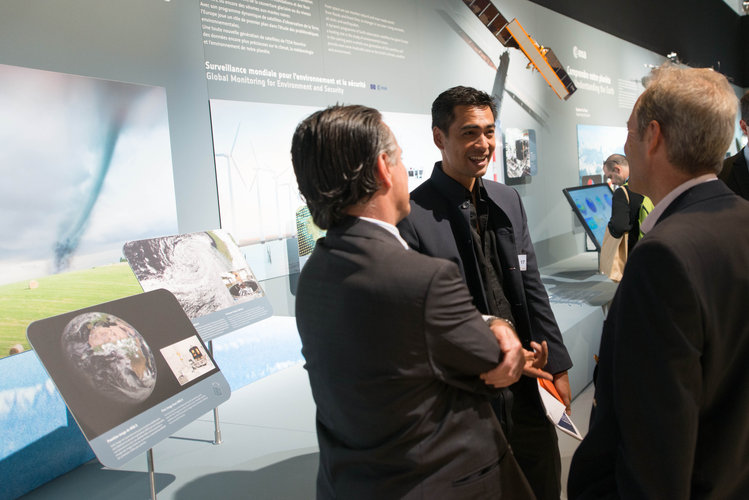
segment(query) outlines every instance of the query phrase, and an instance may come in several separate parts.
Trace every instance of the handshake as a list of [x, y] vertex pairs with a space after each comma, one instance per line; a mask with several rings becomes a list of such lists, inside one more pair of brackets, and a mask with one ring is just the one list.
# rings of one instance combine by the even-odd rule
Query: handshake
[[524, 349], [511, 323], [503, 319], [490, 316], [486, 320], [498, 343], [503, 356], [501, 363], [491, 370], [480, 375], [481, 379], [487, 384], [497, 388], [506, 387], [518, 381], [522, 375], [535, 378], [540, 378], [552, 381], [567, 407], [566, 412], [571, 414], [569, 384], [567, 372], [563, 372], [555, 376], [543, 370], [548, 360], [548, 346], [546, 341], [539, 343], [531, 341], [530, 345], [533, 351]]

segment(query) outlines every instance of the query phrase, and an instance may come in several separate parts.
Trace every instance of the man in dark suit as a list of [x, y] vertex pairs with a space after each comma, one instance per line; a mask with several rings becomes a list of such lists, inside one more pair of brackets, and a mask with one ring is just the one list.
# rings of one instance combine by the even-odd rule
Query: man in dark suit
[[[724, 181], [729, 188], [745, 199], [749, 199], [749, 148], [744, 147], [735, 155], [726, 159], [723, 163], [723, 168], [719, 174], [719, 178]], [[743, 95], [740, 101], [740, 119], [739, 124], [742, 131], [745, 136], [749, 137], [749, 91]]]
[[637, 101], [627, 125], [628, 131], [625, 152], [630, 164], [630, 185], [652, 199], [656, 206], [642, 225], [645, 235], [631, 254], [602, 331], [599, 371], [589, 431], [573, 457], [568, 484], [568, 496], [572, 499], [632, 498], [702, 499], [744, 499], [749, 492], [749, 324], [746, 313], [749, 296], [749, 204], [715, 178], [733, 134], [737, 100], [726, 78], [713, 70], [664, 66], [654, 71], [647, 88]]
[[[514, 322], [521, 341], [527, 348], [531, 341], [548, 342], [549, 360], [546, 369], [554, 375], [555, 386], [569, 408], [570, 390], [567, 372], [572, 364], [550, 306], [547, 293], [541, 281], [521, 199], [515, 190], [502, 184], [482, 179], [495, 149], [496, 104], [490, 95], [469, 87], [454, 87], [440, 94], [432, 105], [433, 140], [442, 153], [442, 161], [437, 163], [430, 178], [411, 193], [411, 214], [398, 225], [402, 235], [412, 248], [422, 253], [451, 260], [457, 264], [479, 311], [507, 318]], [[561, 462], [556, 430], [545, 414], [535, 380], [524, 377], [500, 398], [492, 401], [493, 407], [509, 432], [508, 438], [518, 461], [538, 498], [559, 500], [561, 490]], [[506, 414], [510, 406], [511, 420]]]
[[488, 400], [497, 389], [518, 380], [522, 371], [540, 373], [531, 367], [545, 364], [545, 346], [534, 344], [540, 355], [534, 360], [524, 351], [509, 322], [494, 316], [485, 321], [473, 305], [455, 264], [409, 251], [394, 225], [409, 213], [408, 178], [397, 142], [377, 111], [363, 106], [335, 106], [311, 115], [299, 125], [292, 140], [292, 161], [299, 186], [316, 224], [329, 232], [317, 244], [300, 277], [296, 297], [296, 317], [312, 391], [317, 407], [317, 429], [320, 452], [317, 498], [370, 499], [422, 498], [446, 499], [533, 498], [532, 493], [513, 456]]

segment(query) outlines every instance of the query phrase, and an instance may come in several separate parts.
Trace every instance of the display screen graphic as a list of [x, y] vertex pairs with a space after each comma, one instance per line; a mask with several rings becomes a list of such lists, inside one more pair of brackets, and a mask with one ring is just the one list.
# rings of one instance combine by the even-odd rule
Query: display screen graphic
[[612, 192], [608, 184], [595, 184], [562, 189], [564, 194], [588, 235], [592, 240], [597, 250], [601, 249], [606, 227], [611, 217], [612, 203]]

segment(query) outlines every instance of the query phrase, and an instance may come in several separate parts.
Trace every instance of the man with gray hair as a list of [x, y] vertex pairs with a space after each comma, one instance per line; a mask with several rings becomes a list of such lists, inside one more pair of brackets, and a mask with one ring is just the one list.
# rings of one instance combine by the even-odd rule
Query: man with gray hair
[[749, 323], [745, 318], [749, 299], [749, 203], [733, 193], [715, 177], [733, 135], [737, 100], [727, 78], [710, 69], [680, 68], [668, 65], [655, 69], [647, 87], [636, 103], [627, 125], [628, 131], [625, 152], [630, 164], [630, 185], [653, 200], [655, 207], [643, 225], [644, 236], [631, 254], [602, 331], [598, 376], [589, 431], [573, 457], [568, 484], [569, 499], [634, 498], [697, 498], [744, 499], [749, 491], [749, 377], [746, 362], [749, 357]]
[[[718, 177], [724, 181], [729, 188], [739, 195], [746, 199], [749, 199], [749, 147], [744, 147], [735, 155], [725, 160], [723, 164], [723, 168]], [[745, 136], [749, 137], [749, 91], [743, 95], [740, 101], [740, 117], [739, 126]]]

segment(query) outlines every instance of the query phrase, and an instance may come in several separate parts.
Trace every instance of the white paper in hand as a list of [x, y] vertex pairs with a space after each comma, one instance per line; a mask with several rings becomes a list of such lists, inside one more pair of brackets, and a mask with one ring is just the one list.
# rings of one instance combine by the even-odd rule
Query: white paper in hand
[[538, 388], [547, 416], [555, 426], [565, 433], [579, 440], [584, 439], [571, 419], [566, 413], [566, 406], [543, 386], [539, 378]]

